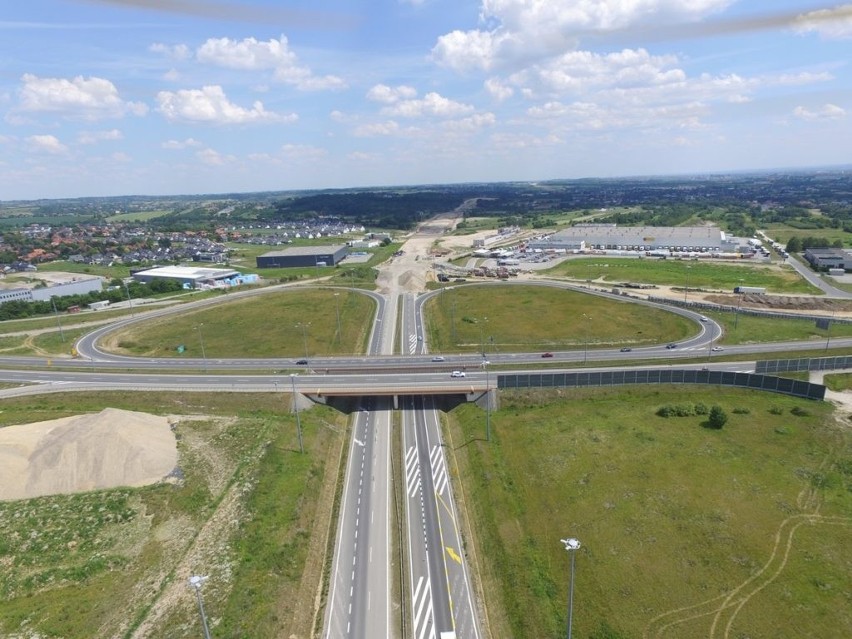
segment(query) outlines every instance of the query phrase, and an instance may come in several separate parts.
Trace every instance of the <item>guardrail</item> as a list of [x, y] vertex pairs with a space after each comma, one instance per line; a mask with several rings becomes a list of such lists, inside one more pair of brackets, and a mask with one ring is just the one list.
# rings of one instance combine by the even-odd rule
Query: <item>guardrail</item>
[[826, 386], [803, 381], [758, 374], [724, 371], [673, 369], [659, 369], [655, 370], [636, 370], [589, 372], [516, 374], [502, 374], [498, 376], [498, 389], [521, 389], [528, 388], [614, 386], [632, 384], [694, 384], [717, 385], [747, 388], [779, 393], [814, 400], [823, 400], [825, 396]]

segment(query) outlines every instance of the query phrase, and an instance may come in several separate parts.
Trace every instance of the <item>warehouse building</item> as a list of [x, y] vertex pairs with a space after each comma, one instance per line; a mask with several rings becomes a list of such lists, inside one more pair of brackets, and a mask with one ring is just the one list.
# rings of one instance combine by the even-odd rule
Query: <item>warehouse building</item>
[[648, 226], [622, 227], [612, 224], [573, 225], [548, 237], [530, 242], [529, 247], [533, 249], [570, 251], [575, 250], [620, 250], [651, 251], [655, 250], [701, 252], [732, 250], [733, 246], [720, 228], [710, 226], [688, 227], [652, 227]]
[[59, 297], [75, 295], [85, 295], [91, 292], [101, 292], [105, 278], [98, 276], [74, 276], [70, 280], [62, 282], [52, 282], [47, 286], [36, 287], [30, 286], [7, 289], [0, 289], [0, 304], [9, 301], [23, 301], [27, 302], [40, 301], [47, 301], [54, 297]]
[[310, 246], [292, 247], [282, 250], [269, 252], [256, 257], [257, 268], [290, 267], [302, 267], [335, 266], [347, 255], [347, 247], [343, 245], [328, 245], [324, 246]]
[[852, 257], [849, 252], [843, 249], [830, 247], [831, 248], [809, 248], [805, 250], [804, 255], [805, 259], [811, 264], [814, 269], [818, 270], [835, 269], [852, 270]]
[[148, 283], [157, 279], [177, 280], [186, 288], [215, 288], [235, 286], [257, 281], [257, 275], [243, 274], [233, 269], [220, 269], [201, 267], [173, 266], [163, 266], [133, 272], [132, 276], [137, 282]]

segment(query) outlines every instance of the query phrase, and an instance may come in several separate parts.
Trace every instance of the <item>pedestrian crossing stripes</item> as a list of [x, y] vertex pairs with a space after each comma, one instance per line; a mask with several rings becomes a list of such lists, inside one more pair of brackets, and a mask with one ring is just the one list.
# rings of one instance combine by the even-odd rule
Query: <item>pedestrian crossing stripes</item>
[[432, 612], [432, 600], [431, 589], [428, 581], [423, 576], [419, 577], [412, 601], [414, 636], [418, 639], [435, 639], [436, 635]]
[[406, 477], [407, 494], [410, 498], [414, 498], [418, 493], [420, 486], [420, 470], [415, 447], [411, 446], [408, 450], [405, 457]]
[[430, 459], [432, 470], [432, 474], [435, 490], [438, 495], [443, 496], [448, 481], [443, 453], [439, 445], [434, 445], [430, 454]]

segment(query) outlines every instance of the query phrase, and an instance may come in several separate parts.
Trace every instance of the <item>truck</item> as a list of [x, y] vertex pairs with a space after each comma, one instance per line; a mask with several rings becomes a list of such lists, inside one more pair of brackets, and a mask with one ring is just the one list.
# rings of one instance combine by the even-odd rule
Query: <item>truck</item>
[[736, 286], [734, 289], [734, 293], [743, 294], [766, 294], [766, 287]]

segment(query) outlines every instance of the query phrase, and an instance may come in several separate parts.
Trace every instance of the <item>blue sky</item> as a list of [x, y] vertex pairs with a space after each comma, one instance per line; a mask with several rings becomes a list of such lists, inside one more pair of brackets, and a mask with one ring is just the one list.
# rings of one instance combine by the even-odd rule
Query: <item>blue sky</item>
[[852, 161], [852, 5], [796, 0], [363, 0], [31, 0], [4, 3], [0, 26], [0, 200], [139, 194], [161, 195], [441, 183], [697, 173], [848, 164]]

